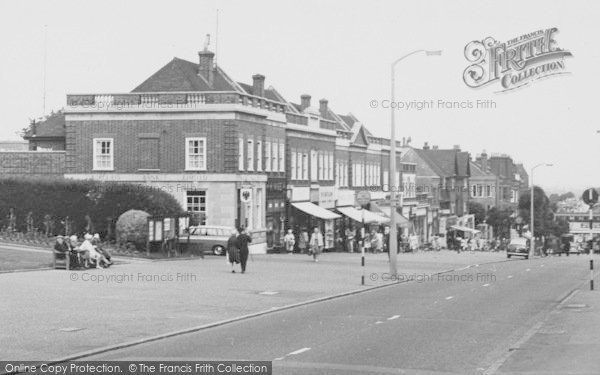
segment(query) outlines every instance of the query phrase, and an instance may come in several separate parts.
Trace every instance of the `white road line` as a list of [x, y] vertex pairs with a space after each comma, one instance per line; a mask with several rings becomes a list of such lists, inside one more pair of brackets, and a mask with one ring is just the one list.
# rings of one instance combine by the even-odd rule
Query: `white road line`
[[378, 321], [374, 323], [377, 325], [382, 324], [383, 324], [383, 321]]
[[509, 278], [509, 279], [513, 277], [514, 276], [510, 275], [506, 277]]
[[386, 319], [388, 320], [388, 321], [397, 319], [401, 316], [397, 315], [395, 315]]
[[487, 287], [491, 284], [483, 284], [483, 287]]
[[446, 297], [446, 300], [449, 300], [453, 298], [453, 296], [450, 296]]
[[532, 269], [528, 268], [527, 267], [526, 272], [528, 272]]
[[540, 266], [540, 267], [544, 267], [544, 264], [543, 264], [541, 265]]
[[303, 353], [307, 351], [311, 350], [311, 348], [306, 347], [289, 353], [288, 352], [287, 356], [296, 355]]

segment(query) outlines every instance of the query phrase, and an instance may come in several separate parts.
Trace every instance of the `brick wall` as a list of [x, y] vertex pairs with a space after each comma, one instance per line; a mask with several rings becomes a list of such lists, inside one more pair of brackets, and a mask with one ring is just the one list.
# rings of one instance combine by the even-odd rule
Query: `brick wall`
[[0, 176], [5, 177], [62, 177], [65, 172], [65, 152], [0, 152]]
[[158, 158], [158, 170], [165, 173], [179, 173], [185, 171], [185, 137], [207, 137], [207, 172], [220, 173], [240, 173], [238, 168], [239, 136], [264, 141], [268, 137], [280, 136], [282, 141], [286, 131], [263, 123], [253, 122], [251, 118], [225, 120], [212, 119], [194, 120], [110, 120], [88, 121], [67, 121], [66, 166], [67, 173], [89, 173], [93, 171], [93, 138], [114, 138], [114, 173], [134, 173], [144, 167], [143, 148], [146, 143], [140, 141], [147, 138], [156, 139]]

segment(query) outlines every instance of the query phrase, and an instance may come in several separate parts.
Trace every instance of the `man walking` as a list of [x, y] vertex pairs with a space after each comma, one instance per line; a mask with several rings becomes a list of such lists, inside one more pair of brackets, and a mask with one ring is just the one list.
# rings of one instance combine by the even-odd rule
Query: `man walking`
[[248, 244], [251, 243], [251, 237], [247, 234], [247, 230], [242, 227], [239, 236], [237, 237], [238, 245], [240, 251], [241, 273], [245, 273], [246, 266], [249, 253]]

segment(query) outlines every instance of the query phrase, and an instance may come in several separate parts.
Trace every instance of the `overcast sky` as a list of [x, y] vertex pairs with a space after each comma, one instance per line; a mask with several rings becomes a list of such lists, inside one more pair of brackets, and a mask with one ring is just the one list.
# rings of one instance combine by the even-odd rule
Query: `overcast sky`
[[[398, 134], [412, 137], [412, 145], [421, 147], [425, 141], [447, 149], [457, 144], [474, 155], [485, 149], [489, 153], [506, 153], [529, 168], [538, 163], [554, 163], [553, 167], [536, 169], [535, 180], [547, 190], [581, 190], [589, 185], [600, 186], [600, 138], [597, 111], [600, 57], [598, 47], [600, 2], [596, 1], [326, 1], [255, 1], [95, 1], [0, 1], [0, 40], [4, 50], [0, 63], [1, 139], [18, 139], [17, 132], [28, 124], [28, 119], [43, 115], [44, 28], [47, 24], [46, 112], [64, 107], [66, 93], [101, 93], [128, 92], [174, 57], [197, 61], [197, 51], [203, 48], [206, 33], [212, 34], [211, 50], [215, 48], [216, 9], [219, 8], [218, 62], [235, 80], [250, 83], [253, 73], [265, 74], [267, 86], [272, 85], [289, 100], [298, 102], [302, 93], [311, 94], [316, 107], [320, 98], [327, 98], [332, 108], [342, 114], [353, 112], [376, 136], [389, 136], [389, 109], [371, 108], [371, 100], [383, 101], [390, 98], [390, 62], [416, 49], [441, 49], [443, 56], [414, 55], [399, 63], [397, 74], [397, 99], [447, 101], [494, 100], [496, 109], [428, 109], [420, 111], [398, 111]], [[497, 93], [500, 85], [474, 90], [464, 84], [462, 74], [468, 63], [464, 56], [465, 44], [491, 36], [502, 42], [531, 32], [552, 27], [560, 29], [555, 38], [559, 47], [571, 51], [575, 57], [564, 60], [569, 74], [536, 82], [527, 88], [506, 93]]]

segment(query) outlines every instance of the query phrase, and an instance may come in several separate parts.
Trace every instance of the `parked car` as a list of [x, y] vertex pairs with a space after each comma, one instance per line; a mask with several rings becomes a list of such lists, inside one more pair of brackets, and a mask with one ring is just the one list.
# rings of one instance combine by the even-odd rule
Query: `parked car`
[[511, 256], [521, 256], [528, 260], [529, 254], [529, 239], [521, 237], [519, 238], [515, 238], [511, 239], [509, 244], [507, 248], [507, 258], [511, 258]]
[[215, 226], [203, 225], [201, 226], [193, 226], [189, 228], [189, 243], [188, 247], [192, 252], [209, 253], [220, 256], [224, 256], [226, 253], [226, 247], [228, 239], [236, 228], [224, 226]]

